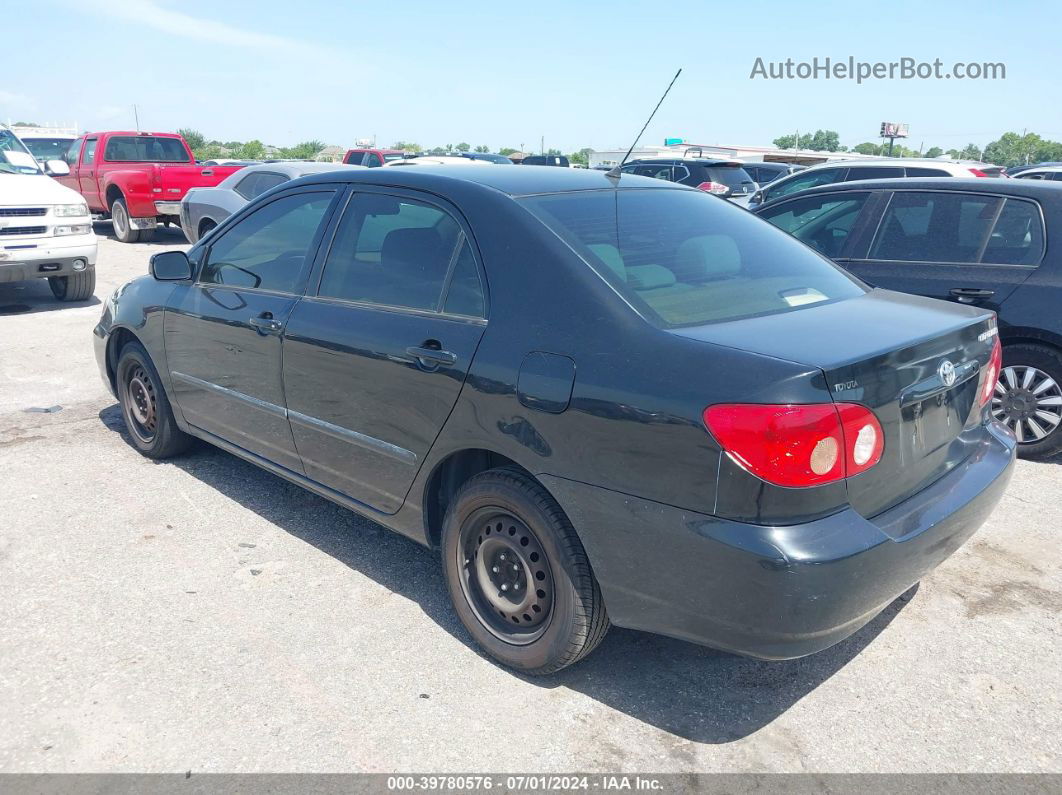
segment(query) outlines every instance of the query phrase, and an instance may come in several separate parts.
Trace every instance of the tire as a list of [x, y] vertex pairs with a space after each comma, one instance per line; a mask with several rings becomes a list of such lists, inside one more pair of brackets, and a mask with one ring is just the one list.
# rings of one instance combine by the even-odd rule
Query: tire
[[55, 298], [63, 302], [83, 301], [93, 297], [96, 281], [96, 273], [94, 267], [83, 271], [64, 276], [48, 277], [49, 285]]
[[124, 198], [118, 198], [111, 204], [111, 216], [113, 229], [116, 237], [120, 242], [127, 243], [136, 243], [140, 238], [142, 232], [133, 228], [130, 219], [129, 211]]
[[1051, 456], [1062, 450], [1062, 352], [1054, 348], [1036, 344], [1015, 344], [1003, 348], [1003, 368], [992, 402], [992, 415], [1014, 431], [1019, 440], [1018, 455], [1023, 458], [1038, 459]]
[[144, 229], [138, 230], [138, 242], [144, 243], [153, 241], [155, 239], [156, 231], [155, 227], [150, 229]]
[[205, 219], [200, 223], [197, 240], [201, 240], [214, 229], [216, 228], [217, 224], [213, 221], [209, 219]]
[[187, 450], [194, 439], [178, 427], [157, 371], [145, 349], [139, 342], [134, 341], [126, 344], [120, 352], [116, 370], [116, 384], [123, 417], [133, 443], [139, 452], [149, 458], [160, 459], [170, 458]]
[[448, 589], [458, 617], [480, 646], [500, 663], [525, 673], [539, 675], [555, 672], [582, 659], [600, 643], [610, 625], [601, 594], [584, 549], [567, 517], [551, 495], [523, 471], [505, 468], [486, 471], [471, 478], [455, 494], [444, 520], [441, 555]]

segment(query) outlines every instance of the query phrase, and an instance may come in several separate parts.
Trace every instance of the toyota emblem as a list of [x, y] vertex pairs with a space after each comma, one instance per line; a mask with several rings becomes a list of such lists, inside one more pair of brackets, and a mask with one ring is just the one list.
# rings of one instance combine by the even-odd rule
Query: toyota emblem
[[950, 360], [944, 359], [939, 366], [937, 372], [941, 380], [946, 387], [950, 387], [954, 385], [956, 381], [956, 370], [954, 365]]

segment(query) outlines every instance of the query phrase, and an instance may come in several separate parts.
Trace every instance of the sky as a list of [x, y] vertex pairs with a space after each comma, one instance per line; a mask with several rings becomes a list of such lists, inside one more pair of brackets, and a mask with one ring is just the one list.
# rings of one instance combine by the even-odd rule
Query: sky
[[[909, 123], [911, 148], [982, 146], [1006, 131], [1028, 131], [1062, 141], [1062, 107], [1057, 86], [1062, 4], [1042, 2], [896, 1], [886, 4], [763, 2], [651, 2], [544, 0], [521, 7], [493, 2], [370, 4], [323, 0], [233, 2], [192, 0], [41, 0], [23, 4], [4, 32], [5, 80], [0, 83], [0, 120], [76, 124], [83, 130], [133, 129], [135, 103], [143, 130], [168, 131], [189, 127], [220, 141], [257, 139], [281, 147], [312, 139], [343, 146], [371, 137], [384, 146], [400, 140], [431, 147], [453, 143], [538, 150], [540, 143], [563, 150], [620, 148], [630, 145], [677, 69], [684, 70], [641, 141], [657, 144], [672, 136], [703, 144], [766, 145], [782, 134], [832, 128], [847, 146], [875, 139], [882, 120]], [[848, 60], [871, 62], [942, 60], [945, 72], [956, 62], [1003, 62], [1005, 80], [768, 80], [750, 77], [756, 62]]]

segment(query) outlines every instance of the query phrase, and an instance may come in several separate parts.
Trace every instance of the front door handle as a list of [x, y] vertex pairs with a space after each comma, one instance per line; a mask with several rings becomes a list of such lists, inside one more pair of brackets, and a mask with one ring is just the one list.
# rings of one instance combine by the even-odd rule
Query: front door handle
[[274, 319], [272, 313], [268, 312], [264, 312], [249, 319], [249, 324], [257, 330], [261, 335], [274, 334], [280, 334], [283, 330], [284, 325], [282, 321]]
[[406, 348], [406, 353], [425, 366], [451, 366], [455, 364], [457, 360], [456, 354], [452, 352], [433, 347], [421, 346], [412, 346]]
[[993, 290], [974, 288], [952, 288], [949, 293], [958, 299], [959, 302], [966, 303], [972, 303], [977, 300], [991, 298], [994, 294]]

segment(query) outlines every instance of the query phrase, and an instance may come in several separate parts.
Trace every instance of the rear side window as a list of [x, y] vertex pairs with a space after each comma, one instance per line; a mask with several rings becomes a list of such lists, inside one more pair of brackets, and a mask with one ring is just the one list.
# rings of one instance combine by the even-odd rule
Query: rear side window
[[679, 327], [797, 310], [809, 305], [862, 295], [865, 289], [819, 255], [744, 210], [689, 190], [643, 190], [591, 191], [524, 198], [525, 205], [567, 243], [647, 319], [663, 327]]
[[850, 167], [844, 181], [852, 181], [868, 179], [877, 179], [900, 178], [904, 177], [904, 168], [900, 167]]
[[182, 142], [175, 138], [148, 136], [113, 136], [108, 139], [104, 154], [104, 160], [112, 162], [189, 162], [189, 157]]
[[249, 200], [253, 199], [273, 188], [288, 181], [287, 177], [281, 174], [273, 172], [256, 172], [247, 175], [244, 179], [240, 181], [234, 189], [237, 193]]
[[378, 167], [383, 165], [378, 155], [374, 153], [367, 153], [364, 161], [364, 165], [368, 167]]
[[347, 164], [356, 165], [362, 165], [365, 153], [361, 152], [353, 152], [348, 154], [344, 162]]
[[322, 296], [359, 302], [437, 311], [451, 265], [463, 240], [463, 234], [459, 225], [448, 213], [437, 207], [409, 199], [375, 194], [358, 194], [352, 199], [338, 228], [326, 261], [318, 293]]
[[936, 168], [920, 167], [906, 167], [906, 173], [907, 177], [948, 177], [951, 175], [945, 170]]
[[764, 200], [771, 200], [819, 185], [830, 184], [842, 181], [846, 168], [826, 168], [805, 173], [777, 183], [768, 188], [764, 195]]
[[831, 259], [840, 256], [853, 226], [870, 193], [854, 192], [835, 194], [822, 194], [790, 200], [771, 207], [759, 215]]
[[895, 193], [881, 221], [869, 257], [878, 260], [972, 264], [1036, 264], [1043, 253], [1043, 229], [1038, 206], [1029, 201], [974, 194], [911, 191]]
[[633, 173], [637, 175], [670, 181], [672, 178], [672, 167], [669, 165], [639, 165], [632, 169]]
[[292, 293], [301, 292], [302, 279], [312, 244], [334, 194], [329, 191], [289, 195], [270, 202], [240, 220], [211, 245], [200, 279], [201, 283]]

